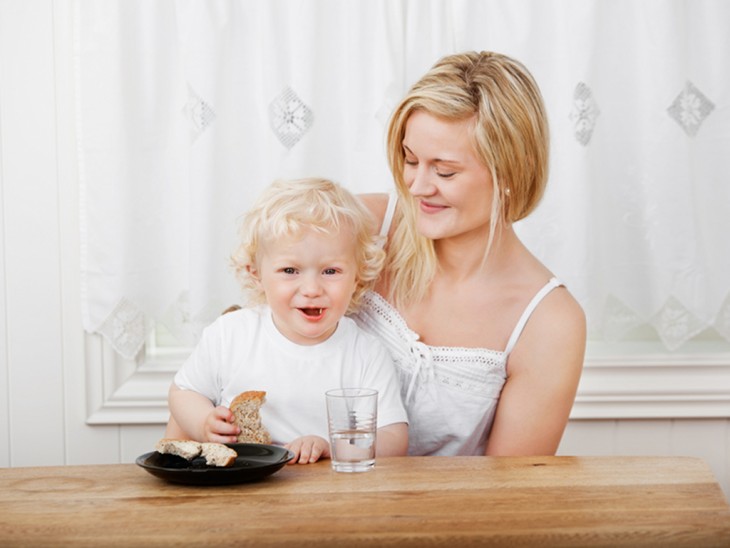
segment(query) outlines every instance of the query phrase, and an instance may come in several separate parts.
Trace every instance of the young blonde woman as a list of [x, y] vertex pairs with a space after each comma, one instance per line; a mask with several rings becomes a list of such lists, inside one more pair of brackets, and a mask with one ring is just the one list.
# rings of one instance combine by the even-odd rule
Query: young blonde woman
[[519, 241], [512, 224], [532, 213], [543, 195], [548, 175], [549, 140], [547, 119], [539, 88], [524, 65], [502, 54], [470, 52], [444, 57], [414, 85], [392, 115], [388, 132], [389, 160], [398, 193], [393, 195], [365, 195], [361, 197], [381, 223], [387, 253], [386, 267], [374, 290], [367, 293], [355, 319], [362, 328], [379, 336], [394, 357], [409, 418], [409, 455], [548, 455], [556, 453], [572, 407], [582, 369], [585, 345], [585, 319], [582, 309], [561, 282]]

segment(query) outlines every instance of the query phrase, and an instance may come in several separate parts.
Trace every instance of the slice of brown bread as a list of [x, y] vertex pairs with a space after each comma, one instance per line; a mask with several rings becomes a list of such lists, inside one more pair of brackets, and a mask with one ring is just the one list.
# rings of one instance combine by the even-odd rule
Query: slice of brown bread
[[205, 457], [207, 466], [228, 467], [234, 464], [238, 454], [235, 450], [221, 443], [205, 442], [201, 443], [191, 440], [184, 440], [163, 438], [156, 443], [155, 450], [162, 454], [172, 454], [183, 458], [189, 461], [199, 456]]
[[233, 465], [238, 455], [238, 453], [233, 449], [225, 445], [218, 443], [205, 442], [200, 444], [201, 446], [201, 456], [206, 457], [206, 464], [219, 467], [229, 467]]
[[200, 455], [201, 451], [200, 443], [190, 440], [169, 439], [163, 438], [158, 441], [155, 446], [155, 450], [160, 453], [176, 455], [187, 460], [191, 460]]
[[266, 391], [247, 391], [241, 393], [233, 399], [230, 406], [235, 418], [235, 422], [242, 431], [238, 436], [237, 441], [241, 443], [250, 443], [271, 444], [271, 439], [270, 434], [261, 421], [260, 412], [260, 408], [265, 401]]

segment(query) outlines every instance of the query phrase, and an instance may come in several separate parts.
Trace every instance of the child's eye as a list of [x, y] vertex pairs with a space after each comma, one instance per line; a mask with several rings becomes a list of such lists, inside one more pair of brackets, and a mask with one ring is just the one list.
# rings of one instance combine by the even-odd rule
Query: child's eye
[[283, 273], [291, 275], [296, 273], [296, 269], [293, 267], [285, 267], [280, 270], [283, 272]]
[[335, 268], [326, 268], [328, 269], [324, 269], [323, 273], [326, 275], [334, 275], [338, 273], [338, 270]]

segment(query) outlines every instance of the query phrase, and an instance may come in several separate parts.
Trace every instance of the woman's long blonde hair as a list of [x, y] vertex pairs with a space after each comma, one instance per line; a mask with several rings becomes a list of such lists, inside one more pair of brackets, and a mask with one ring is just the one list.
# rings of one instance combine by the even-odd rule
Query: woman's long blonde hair
[[490, 170], [494, 184], [489, 238], [485, 251], [485, 259], [501, 227], [524, 218], [536, 207], [543, 195], [548, 176], [549, 144], [548, 122], [541, 93], [529, 71], [519, 62], [504, 55], [491, 52], [467, 52], [443, 57], [412, 87], [391, 116], [387, 137], [388, 157], [399, 197], [399, 209], [385, 267], [388, 298], [398, 306], [418, 301], [424, 297], [438, 267], [434, 242], [418, 233], [416, 226], [417, 209], [403, 176], [405, 154], [402, 146], [408, 119], [414, 111], [423, 111], [441, 119], [459, 121], [473, 118], [473, 143], [476, 154]]

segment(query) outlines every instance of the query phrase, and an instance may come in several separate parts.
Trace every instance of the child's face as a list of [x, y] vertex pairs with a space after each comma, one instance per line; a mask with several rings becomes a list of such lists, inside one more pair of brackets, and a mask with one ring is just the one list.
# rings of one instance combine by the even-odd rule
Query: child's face
[[253, 272], [265, 292], [267, 301], [272, 310], [274, 323], [281, 333], [293, 342], [304, 345], [318, 344], [328, 338], [335, 332], [339, 319], [345, 314], [356, 287], [357, 266], [355, 254], [355, 241], [351, 230], [343, 226], [338, 234], [328, 234], [307, 230], [297, 237], [267, 242], [263, 245], [260, 253], [258, 270]]

